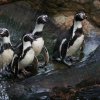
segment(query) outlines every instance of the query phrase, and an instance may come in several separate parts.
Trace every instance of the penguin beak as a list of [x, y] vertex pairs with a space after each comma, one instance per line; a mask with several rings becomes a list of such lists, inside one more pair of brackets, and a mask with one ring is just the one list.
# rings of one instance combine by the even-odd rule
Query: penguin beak
[[0, 27], [0, 37], [2, 37], [3, 33], [3, 31]]
[[49, 19], [47, 15], [44, 16], [44, 21], [47, 22], [48, 20]]
[[45, 19], [46, 17], [46, 21], [47, 20], [50, 18], [46, 15]]
[[84, 19], [87, 19], [87, 16], [85, 14]]
[[0, 37], [3, 37], [5, 32], [8, 31], [6, 28], [0, 28]]
[[32, 36], [29, 36], [29, 38], [31, 42], [32, 43], [34, 39], [33, 38]]

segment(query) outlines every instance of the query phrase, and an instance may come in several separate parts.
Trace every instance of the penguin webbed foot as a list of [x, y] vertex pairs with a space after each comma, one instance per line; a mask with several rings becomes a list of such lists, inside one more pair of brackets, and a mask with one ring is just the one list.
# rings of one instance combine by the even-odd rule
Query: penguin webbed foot
[[25, 76], [21, 73], [16, 76], [14, 76], [18, 79], [25, 79]]
[[44, 46], [42, 50], [42, 51], [44, 58], [44, 62], [43, 66], [47, 66], [47, 65], [49, 62], [49, 53], [46, 47]]
[[24, 79], [30, 76], [31, 76], [31, 72], [27, 71], [28, 70], [23, 69], [21, 72], [14, 76], [19, 79]]
[[10, 64], [6, 66], [5, 69], [7, 72], [13, 73], [12, 69]]
[[63, 64], [67, 65], [68, 68], [71, 68], [72, 64], [73, 63], [67, 60], [63, 59], [62, 62]]
[[61, 62], [61, 58], [59, 57], [52, 57], [52, 61], [59, 62]]
[[47, 64], [45, 63], [38, 66], [40, 67], [37, 68], [41, 69], [44, 69], [46, 72], [47, 68], [46, 69]]
[[71, 56], [69, 56], [64, 59], [73, 63], [79, 61], [79, 57]]
[[67, 57], [63, 60], [62, 61], [63, 63], [69, 67], [73, 66], [78, 60], [79, 62], [79, 57], [67, 56], [69, 57]]
[[23, 68], [22, 72], [24, 76], [27, 76], [31, 75], [31, 72], [28, 71], [24, 69]]

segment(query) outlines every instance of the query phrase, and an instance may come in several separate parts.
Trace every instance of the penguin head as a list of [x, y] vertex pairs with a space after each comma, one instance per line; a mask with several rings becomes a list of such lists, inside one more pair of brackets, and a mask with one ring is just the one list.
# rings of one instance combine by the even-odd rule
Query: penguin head
[[42, 15], [38, 17], [36, 22], [38, 23], [36, 24], [45, 24], [47, 21], [48, 20], [48, 16], [46, 15]]
[[9, 37], [10, 34], [9, 33], [8, 29], [4, 28], [0, 28], [0, 37]]
[[30, 34], [26, 34], [28, 35], [23, 36], [23, 43], [29, 42], [32, 43], [33, 41], [33, 39], [31, 35]]
[[80, 11], [76, 13], [74, 17], [75, 21], [82, 21], [87, 18], [87, 17], [84, 11]]

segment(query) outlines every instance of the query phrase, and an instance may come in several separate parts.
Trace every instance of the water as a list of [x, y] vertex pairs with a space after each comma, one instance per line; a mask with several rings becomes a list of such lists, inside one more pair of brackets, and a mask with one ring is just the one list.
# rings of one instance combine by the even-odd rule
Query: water
[[84, 58], [81, 60], [84, 61], [88, 58], [89, 54], [96, 50], [96, 49], [100, 44], [100, 36], [98, 36], [97, 37], [96, 32], [92, 31], [94, 32], [91, 32], [87, 38], [85, 39], [85, 43], [83, 52], [84, 54]]
[[1, 81], [0, 84], [0, 100], [9, 100], [9, 97], [7, 93], [6, 92], [6, 82], [5, 81]]

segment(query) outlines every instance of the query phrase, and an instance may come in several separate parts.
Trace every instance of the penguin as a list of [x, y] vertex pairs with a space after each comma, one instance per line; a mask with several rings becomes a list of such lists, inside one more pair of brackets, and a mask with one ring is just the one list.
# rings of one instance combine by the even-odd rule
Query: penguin
[[43, 31], [43, 29], [46, 22], [47, 22], [48, 16], [46, 15], [41, 15], [43, 16], [39, 16], [37, 19], [36, 23], [35, 28], [32, 33], [32, 35], [35, 39], [35, 41], [33, 41], [32, 46], [35, 52], [35, 55], [38, 56], [42, 50], [44, 45], [43, 33], [42, 35]]
[[8, 30], [9, 29], [4, 28], [0, 28], [0, 38], [2, 38], [2, 44], [0, 50], [0, 69], [2, 69], [2, 70], [6, 68], [7, 65], [9, 65], [13, 57], [14, 52], [13, 49], [10, 38], [10, 34]]
[[[42, 15], [37, 18], [34, 30], [30, 33], [25, 34], [28, 35], [30, 34], [34, 39], [34, 41], [32, 43], [32, 47], [35, 53], [35, 56], [38, 56], [41, 52], [42, 50], [44, 54], [45, 63], [42, 65], [45, 66], [48, 64], [49, 60], [49, 54], [47, 49], [44, 44], [43, 33], [43, 29], [45, 25], [48, 20], [48, 16], [46, 15]], [[21, 43], [17, 48], [20, 48], [21, 50], [22, 45], [21, 47]]]
[[52, 56], [53, 60], [55, 60], [60, 62], [64, 62], [63, 63], [70, 66], [71, 64], [70, 62], [69, 65], [65, 59], [66, 57], [69, 58], [67, 57], [72, 57], [79, 49], [82, 45], [84, 41], [84, 35], [82, 25], [82, 21], [87, 18], [87, 17], [84, 11], [81, 11], [77, 12], [74, 16], [73, 25], [65, 32], [60, 34], [60, 36], [58, 36], [58, 37], [53, 50], [53, 58]]
[[18, 75], [20, 71], [25, 75], [29, 74], [27, 73], [29, 72], [25, 70], [26, 67], [32, 64], [35, 58], [35, 53], [32, 47], [32, 42], [35, 40], [29, 35], [24, 35], [22, 41], [22, 50], [21, 48], [20, 53], [17, 54], [15, 53], [12, 60], [11, 65], [12, 71], [15, 75], [16, 77]]

